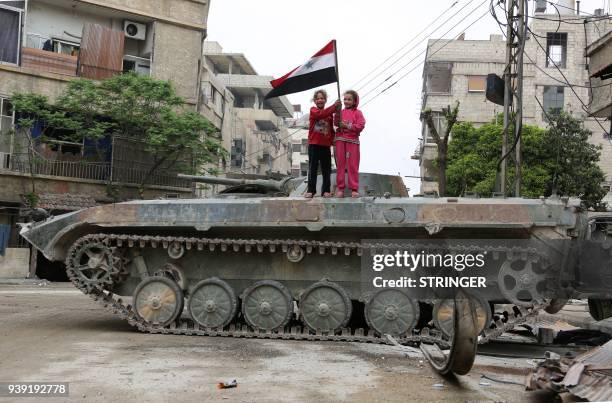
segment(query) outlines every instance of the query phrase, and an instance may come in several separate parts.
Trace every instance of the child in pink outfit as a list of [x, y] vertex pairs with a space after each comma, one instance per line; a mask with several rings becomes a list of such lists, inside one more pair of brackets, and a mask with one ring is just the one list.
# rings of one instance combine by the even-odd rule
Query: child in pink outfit
[[334, 120], [337, 127], [335, 142], [335, 153], [337, 173], [337, 188], [336, 197], [343, 197], [346, 185], [345, 178], [345, 172], [348, 167], [348, 187], [352, 190], [351, 197], [359, 197], [359, 163], [360, 157], [359, 136], [365, 126], [365, 119], [361, 111], [357, 109], [359, 102], [359, 97], [356, 91], [350, 90], [344, 93], [343, 99], [345, 108], [341, 112], [341, 114], [336, 114]]

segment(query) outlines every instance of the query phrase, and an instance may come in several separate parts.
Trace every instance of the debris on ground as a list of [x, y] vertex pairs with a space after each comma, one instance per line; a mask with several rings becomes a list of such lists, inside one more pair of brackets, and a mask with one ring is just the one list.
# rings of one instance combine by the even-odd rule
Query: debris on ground
[[237, 380], [235, 379], [231, 379], [231, 380], [220, 382], [217, 384], [217, 388], [220, 389], [226, 389], [233, 388], [237, 387]]
[[574, 329], [576, 330], [559, 331], [554, 340], [554, 344], [561, 344], [566, 345], [571, 344], [593, 346], [599, 346], [611, 340], [612, 338], [609, 334], [597, 330], [585, 329]]
[[526, 381], [527, 390], [534, 390], [541, 389], [551, 391], [559, 394], [564, 393], [570, 393], [578, 397], [592, 401], [607, 401], [612, 400], [612, 340], [605, 344], [580, 355], [574, 359], [563, 357], [555, 353], [547, 353], [547, 358], [539, 363], [532, 373], [527, 376]]

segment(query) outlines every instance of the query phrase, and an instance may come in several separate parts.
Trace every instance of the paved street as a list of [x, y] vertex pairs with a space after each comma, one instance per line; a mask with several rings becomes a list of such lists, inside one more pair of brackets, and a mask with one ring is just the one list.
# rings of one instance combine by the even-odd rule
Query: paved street
[[[479, 400], [510, 401], [536, 400], [544, 395], [524, 392], [522, 386], [485, 381], [488, 385], [479, 385], [481, 373], [506, 380], [521, 382], [529, 364], [526, 359], [502, 359], [491, 357], [479, 357], [472, 372], [454, 383], [440, 378], [415, 354], [408, 358], [395, 347], [346, 343], [281, 341], [140, 334], [125, 323], [106, 312], [69, 285], [55, 285], [44, 287], [25, 285], [0, 285], [0, 358], [0, 381], [70, 381], [70, 399], [81, 401], [172, 401], [179, 396], [181, 401], [221, 400], [226, 401], [324, 401], [337, 400], [364, 401], [380, 400], [401, 401], [408, 399], [422, 401], [475, 401]], [[239, 387], [220, 391], [216, 387], [217, 382], [236, 377]], [[433, 385], [444, 383], [442, 389]]]

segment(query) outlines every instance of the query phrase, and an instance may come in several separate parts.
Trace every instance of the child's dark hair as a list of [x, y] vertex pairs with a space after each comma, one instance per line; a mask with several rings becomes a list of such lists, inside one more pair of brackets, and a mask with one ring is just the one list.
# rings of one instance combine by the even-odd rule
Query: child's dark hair
[[316, 89], [313, 96], [313, 101], [315, 100], [318, 94], [322, 94], [327, 101], [328, 97], [327, 92], [323, 89]]
[[348, 94], [352, 96], [354, 102], [357, 102], [358, 98], [359, 98], [358, 93], [354, 90], [349, 90], [345, 91], [343, 95], [344, 95]]

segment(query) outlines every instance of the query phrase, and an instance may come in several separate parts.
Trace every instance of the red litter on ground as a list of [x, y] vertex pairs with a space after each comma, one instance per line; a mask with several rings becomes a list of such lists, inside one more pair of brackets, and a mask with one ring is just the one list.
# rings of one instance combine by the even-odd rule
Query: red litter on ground
[[217, 386], [218, 389], [224, 389], [233, 388], [237, 387], [237, 380], [235, 379], [234, 379], [227, 381], [218, 383]]

